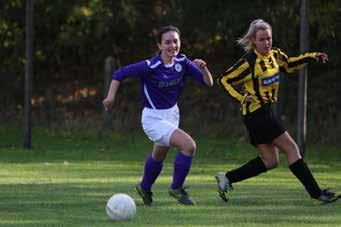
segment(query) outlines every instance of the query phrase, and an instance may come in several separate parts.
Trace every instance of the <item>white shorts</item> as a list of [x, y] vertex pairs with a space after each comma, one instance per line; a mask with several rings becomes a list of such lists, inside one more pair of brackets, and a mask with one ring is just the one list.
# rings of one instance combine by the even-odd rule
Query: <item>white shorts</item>
[[156, 109], [144, 108], [142, 114], [142, 121], [141, 119], [143, 129], [148, 138], [156, 144], [162, 146], [170, 146], [169, 141], [170, 143], [170, 138], [172, 134], [179, 126], [179, 110], [177, 105], [175, 105], [171, 108], [167, 109]]

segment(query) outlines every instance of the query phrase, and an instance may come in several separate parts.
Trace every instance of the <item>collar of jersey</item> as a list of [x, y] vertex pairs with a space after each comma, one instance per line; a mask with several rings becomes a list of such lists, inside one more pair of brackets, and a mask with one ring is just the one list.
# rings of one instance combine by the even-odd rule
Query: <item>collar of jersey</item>
[[164, 61], [163, 63], [160, 53], [157, 57], [157, 61], [161, 63], [164, 67], [169, 68], [173, 66], [175, 62], [175, 57], [173, 61], [173, 62], [168, 64], [164, 64]]
[[177, 57], [176, 55], [172, 63], [168, 64], [164, 64], [162, 60], [161, 55], [159, 54], [156, 59], [158, 60], [156, 61], [160, 61], [164, 67], [169, 68], [173, 66], [174, 66], [175, 63], [179, 62], [184, 61], [186, 56], [182, 54], [178, 54]]
[[270, 52], [266, 55], [264, 55], [260, 53], [255, 49], [254, 50], [254, 51], [258, 57], [262, 58], [266, 58], [270, 56], [271, 54], [271, 49]]
[[160, 54], [157, 55], [151, 59], [147, 59], [146, 61], [148, 66], [153, 69], [154, 68], [158, 67], [160, 65], [164, 66], [165, 68], [169, 68], [174, 66], [175, 63], [178, 63], [184, 61], [186, 58], [187, 57], [183, 54], [179, 54], [175, 57], [173, 62], [170, 64], [163, 64], [163, 62], [161, 58]]

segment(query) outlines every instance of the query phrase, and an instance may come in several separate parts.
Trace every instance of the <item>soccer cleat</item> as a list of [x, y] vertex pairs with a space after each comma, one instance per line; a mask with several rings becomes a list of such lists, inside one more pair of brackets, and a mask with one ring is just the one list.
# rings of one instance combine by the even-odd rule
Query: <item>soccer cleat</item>
[[217, 183], [219, 196], [224, 202], [228, 202], [228, 200], [230, 196], [230, 191], [234, 189], [233, 188], [225, 174], [226, 173], [220, 172], [218, 172], [215, 177]]
[[191, 196], [190, 197], [188, 193], [185, 189], [189, 187], [186, 187], [177, 189], [173, 189], [170, 187], [168, 191], [169, 195], [177, 199], [181, 204], [188, 205], [195, 205], [195, 202]]
[[150, 206], [151, 206], [153, 201], [152, 198], [152, 194], [154, 194], [150, 191], [145, 191], [140, 185], [139, 183], [135, 188], [138, 194], [142, 199], [145, 205]]
[[341, 196], [339, 194], [338, 196], [333, 192], [332, 192], [327, 189], [325, 189], [321, 191], [321, 195], [317, 198], [316, 197], [317, 202], [316, 200], [317, 203], [322, 205], [325, 204], [334, 202], [338, 200]]

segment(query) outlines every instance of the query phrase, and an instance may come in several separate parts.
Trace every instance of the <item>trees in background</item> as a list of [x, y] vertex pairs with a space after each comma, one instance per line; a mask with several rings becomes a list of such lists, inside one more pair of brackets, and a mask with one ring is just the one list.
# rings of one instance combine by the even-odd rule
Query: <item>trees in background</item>
[[[66, 92], [68, 86], [75, 88], [90, 85], [99, 91], [103, 91], [103, 65], [106, 57], [113, 56], [117, 66], [127, 64], [152, 55], [157, 52], [154, 36], [160, 25], [173, 24], [179, 27], [182, 33], [182, 48], [189, 57], [201, 57], [207, 60], [213, 73], [217, 75], [242, 55], [242, 49], [236, 46], [235, 40], [243, 35], [252, 19], [262, 18], [270, 22], [273, 26], [274, 45], [279, 46], [289, 54], [298, 54], [299, 46], [299, 0], [276, 1], [257, 0], [252, 2], [243, 0], [237, 2], [222, 0], [213, 1], [197, 0], [158, 0], [154, 1], [128, 0], [77, 0], [63, 1], [35, 0], [35, 49], [34, 56], [35, 62], [33, 96], [46, 96], [47, 92], [52, 99]], [[338, 114], [341, 108], [336, 95], [340, 90], [339, 67], [341, 59], [338, 57], [341, 28], [340, 11], [340, 0], [317, 0], [310, 3], [308, 20], [311, 30], [310, 50], [328, 52], [330, 56], [330, 64], [323, 66], [314, 65], [310, 71], [308, 86], [308, 117], [313, 127], [326, 128], [333, 126], [332, 122], [340, 121]], [[25, 58], [24, 56], [25, 0], [8, 0], [0, 2], [0, 68], [1, 74], [8, 72], [15, 76], [15, 80], [23, 83]], [[204, 107], [215, 113], [215, 120], [224, 121], [236, 117], [234, 107], [218, 89], [205, 91], [212, 102], [207, 101]], [[295, 120], [297, 93], [297, 76], [284, 76], [285, 84], [283, 110], [284, 114], [283, 119], [291, 122]], [[192, 103], [202, 103], [198, 95], [190, 98]], [[21, 96], [17, 96], [16, 106], [24, 104]], [[129, 84], [136, 90], [140, 89], [137, 84]], [[319, 120], [323, 112], [325, 121]], [[1, 83], [0, 87], [13, 85]], [[98, 102], [90, 108], [98, 108]], [[101, 98], [102, 94], [98, 93], [96, 97]], [[334, 83], [324, 83], [330, 80]], [[226, 111], [221, 111], [223, 105]]]

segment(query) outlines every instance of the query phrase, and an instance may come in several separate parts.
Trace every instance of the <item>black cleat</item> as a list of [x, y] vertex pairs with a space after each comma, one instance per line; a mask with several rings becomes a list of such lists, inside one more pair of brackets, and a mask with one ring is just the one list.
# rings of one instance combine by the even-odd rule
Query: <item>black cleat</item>
[[321, 191], [321, 195], [317, 198], [316, 199], [316, 203], [319, 204], [323, 205], [325, 204], [334, 202], [338, 200], [341, 196], [341, 195], [337, 195], [333, 192], [332, 192], [327, 189], [325, 189]]
[[142, 199], [145, 205], [150, 206], [151, 206], [153, 201], [152, 198], [152, 194], [154, 194], [150, 191], [145, 191], [140, 185], [139, 183], [135, 188], [138, 194]]
[[169, 195], [177, 199], [179, 203], [186, 205], [195, 205], [195, 202], [191, 196], [189, 196], [188, 192], [185, 191], [186, 187], [177, 189], [172, 189], [170, 186], [168, 193], [169, 191]]

